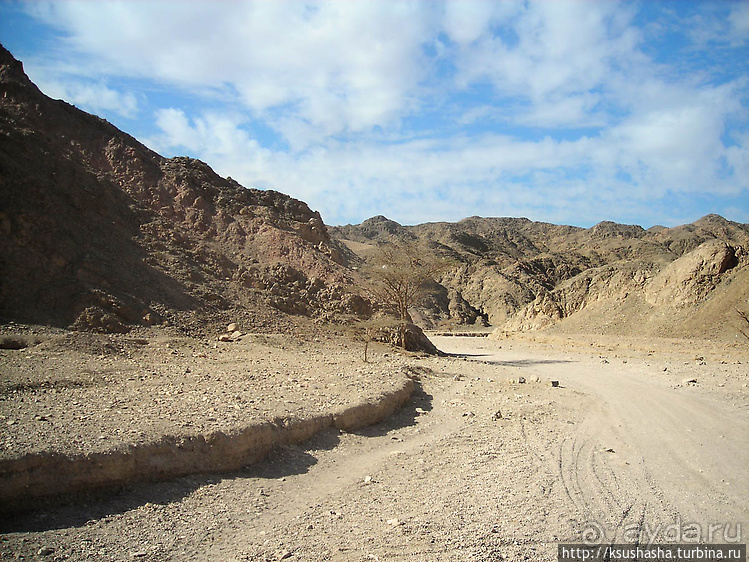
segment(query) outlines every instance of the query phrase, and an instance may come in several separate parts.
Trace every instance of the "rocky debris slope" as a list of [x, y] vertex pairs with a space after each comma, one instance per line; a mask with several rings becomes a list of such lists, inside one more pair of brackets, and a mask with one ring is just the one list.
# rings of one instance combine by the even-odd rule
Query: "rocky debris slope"
[[230, 178], [221, 178], [205, 163], [188, 158], [163, 158], [102, 119], [89, 115], [66, 103], [48, 98], [24, 74], [22, 64], [0, 45], [0, 230], [4, 241], [0, 261], [0, 318], [90, 329], [106, 332], [126, 332], [132, 325], [162, 323], [165, 319], [199, 331], [207, 318], [230, 316], [221, 312], [230, 309], [241, 310], [246, 324], [260, 327], [283, 324], [283, 313], [327, 318], [337, 314], [367, 314], [369, 304], [352, 292], [351, 273], [343, 266], [344, 250], [330, 237], [320, 216], [304, 203], [277, 192], [246, 189]]
[[732, 222], [716, 215], [709, 215], [692, 224], [672, 228], [656, 227], [646, 230], [638, 226], [603, 222], [588, 229], [534, 222], [527, 219], [471, 217], [456, 223], [431, 223], [406, 227], [377, 216], [358, 225], [331, 228], [331, 234], [365, 259], [370, 247], [391, 240], [420, 243], [427, 249], [453, 258], [458, 266], [443, 275], [433, 295], [413, 316], [426, 328], [453, 323], [461, 324], [490, 323], [501, 332], [550, 328], [580, 332], [635, 334], [646, 332], [665, 335], [735, 338], [738, 333], [735, 323], [740, 321], [735, 309], [749, 308], [749, 225]]

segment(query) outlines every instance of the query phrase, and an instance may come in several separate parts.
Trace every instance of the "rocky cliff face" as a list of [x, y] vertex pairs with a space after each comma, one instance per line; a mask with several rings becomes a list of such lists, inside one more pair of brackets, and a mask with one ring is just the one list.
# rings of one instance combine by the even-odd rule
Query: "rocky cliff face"
[[472, 217], [456, 223], [434, 223], [405, 227], [379, 216], [360, 225], [333, 228], [330, 233], [364, 256], [367, 246], [393, 239], [419, 241], [429, 250], [453, 257], [458, 267], [442, 276], [439, 289], [416, 316], [429, 327], [447, 323], [470, 323], [487, 321], [501, 332], [544, 329], [605, 333], [647, 333], [678, 336], [735, 337], [738, 317], [734, 309], [749, 309], [749, 225], [730, 222], [717, 215], [709, 215], [695, 223], [674, 228], [655, 227], [648, 230], [635, 226], [604, 222], [587, 229], [533, 222], [526, 219]]
[[248, 324], [271, 325], [286, 313], [325, 317], [340, 313], [366, 312], [367, 304], [350, 291], [351, 280], [338, 244], [331, 239], [321, 217], [302, 202], [277, 192], [246, 189], [230, 178], [221, 178], [203, 162], [187, 158], [163, 158], [105, 121], [42, 94], [24, 73], [21, 63], [0, 46], [0, 230], [4, 239], [0, 261], [0, 318], [109, 331], [127, 331], [131, 325], [157, 323], [181, 316], [180, 323], [199, 328], [206, 316], [232, 310], [246, 315]]

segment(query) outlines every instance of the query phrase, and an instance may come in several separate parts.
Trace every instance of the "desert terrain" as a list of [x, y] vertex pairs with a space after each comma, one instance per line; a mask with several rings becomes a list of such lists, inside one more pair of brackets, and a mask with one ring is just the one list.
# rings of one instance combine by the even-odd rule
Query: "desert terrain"
[[[711, 214], [683, 226], [645, 228], [603, 221], [587, 229], [508, 217], [470, 217], [458, 222], [404, 226], [379, 215], [356, 225], [330, 227], [304, 202], [275, 191], [247, 188], [190, 157], [163, 157], [104, 120], [42, 93], [27, 77], [20, 62], [0, 45], [0, 513], [0, 558], [11, 560], [556, 560], [558, 542], [745, 542], [749, 527], [749, 226]], [[410, 245], [429, 259], [451, 264], [428, 283], [402, 319], [393, 316], [393, 305], [378, 298], [367, 270], [378, 249], [387, 244]], [[407, 320], [408, 350], [392, 345]]]
[[[54, 355], [54, 345], [2, 351], [3, 375], [40, 353], [61, 379], [106, 362], [127, 370], [145, 345], [154, 347], [140, 392], [124, 393], [88, 392], [88, 385], [32, 384], [34, 375], [27, 371], [13, 401], [3, 400], [4, 430], [29, 437], [15, 447], [33, 449], [45, 427], [65, 429], [50, 442], [57, 452], [83, 454], [99, 449], [147, 442], [163, 435], [232, 429], [257, 419], [299, 418], [383, 395], [405, 377], [414, 382], [413, 395], [403, 407], [373, 426], [347, 430], [324, 426], [306, 441], [275, 445], [265, 459], [237, 471], [185, 475], [160, 482], [127, 483], [4, 518], [0, 553], [4, 559], [90, 560], [555, 560], [557, 542], [691, 542], [698, 531], [700, 542], [744, 542], [749, 519], [748, 474], [749, 354], [745, 348], [699, 341], [581, 338], [536, 334], [507, 339], [431, 336], [447, 358], [401, 353], [376, 345], [365, 364], [359, 346], [266, 336], [249, 336], [221, 348], [212, 343], [150, 335], [133, 350], [117, 335], [107, 355], [90, 340], [83, 349]], [[168, 400], [180, 383], [169, 372], [215, 383], [198, 391], [205, 400]], [[85, 400], [87, 416], [77, 416], [76, 406]], [[4, 457], [19, 452], [6, 447]]]

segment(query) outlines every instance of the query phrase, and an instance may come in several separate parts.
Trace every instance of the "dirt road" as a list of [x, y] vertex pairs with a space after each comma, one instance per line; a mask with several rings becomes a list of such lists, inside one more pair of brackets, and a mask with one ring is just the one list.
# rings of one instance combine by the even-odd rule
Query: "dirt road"
[[[592, 524], [584, 531], [587, 538], [616, 542], [664, 540], [688, 542], [698, 536], [704, 542], [734, 541], [740, 532], [744, 543], [749, 529], [749, 400], [747, 394], [709, 393], [711, 389], [721, 391], [728, 381], [733, 389], [744, 389], [748, 368], [737, 362], [706, 360], [697, 350], [688, 348], [667, 356], [656, 357], [650, 352], [620, 357], [593, 353], [588, 357], [567, 351], [546, 353], [552, 361], [536, 363], [532, 368], [543, 378], [558, 378], [567, 388], [582, 392], [593, 401], [581, 422], [559, 445], [559, 478], [578, 510], [589, 515]], [[480, 340], [452, 342], [447, 338], [439, 343], [447, 351], [480, 355], [483, 360], [502, 365], [520, 364], [527, 359], [526, 350], [504, 350]]]
[[[556, 542], [602, 541], [611, 542], [687, 541], [738, 542], [745, 543], [749, 528], [748, 435], [749, 397], [746, 363], [694, 356], [694, 350], [650, 354], [637, 350], [590, 350], [546, 343], [494, 341], [481, 338], [436, 338], [438, 347], [461, 357], [413, 359], [412, 372], [421, 382], [413, 402], [386, 422], [356, 433], [326, 432], [306, 444], [281, 448], [265, 461], [243, 472], [211, 477], [189, 477], [162, 484], [128, 488], [115, 497], [23, 517], [2, 539], [3, 558], [21, 554], [32, 558], [84, 560], [556, 560]], [[550, 379], [561, 381], [558, 389], [547, 385]], [[697, 378], [697, 384], [683, 384], [684, 378]]]

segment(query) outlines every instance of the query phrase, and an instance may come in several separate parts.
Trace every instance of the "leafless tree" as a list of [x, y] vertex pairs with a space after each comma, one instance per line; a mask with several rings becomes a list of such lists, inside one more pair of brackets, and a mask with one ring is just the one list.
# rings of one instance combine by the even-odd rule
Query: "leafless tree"
[[453, 265], [449, 260], [433, 256], [433, 252], [423, 251], [416, 243], [390, 243], [379, 248], [369, 261], [368, 273], [372, 283], [370, 291], [376, 300], [395, 311], [399, 323], [401, 347], [405, 347], [407, 326], [413, 322], [408, 310], [418, 304], [427, 293], [428, 283], [434, 281], [437, 276]]
[[749, 339], [749, 315], [745, 312], [737, 308], [736, 311], [743, 320], [743, 325], [742, 323], [743, 329], [739, 326], [738, 331], [748, 339]]

